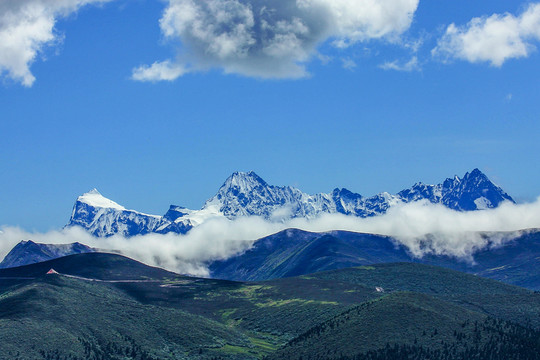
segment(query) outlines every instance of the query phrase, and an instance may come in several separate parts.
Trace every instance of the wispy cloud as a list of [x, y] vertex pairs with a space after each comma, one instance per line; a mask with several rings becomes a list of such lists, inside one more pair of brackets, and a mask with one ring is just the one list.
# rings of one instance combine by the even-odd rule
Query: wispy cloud
[[[182, 51], [175, 60], [166, 60], [167, 68], [187, 69], [197, 71], [218, 68], [225, 72], [260, 78], [296, 78], [308, 76], [306, 64], [317, 55], [317, 46], [330, 39], [342, 48], [360, 41], [397, 37], [409, 28], [418, 5], [418, 0], [383, 0], [375, 2], [366, 0], [289, 0], [270, 2], [255, 0], [169, 0], [160, 22], [161, 31], [170, 42], [180, 44]], [[161, 71], [151, 71], [162, 62], [150, 66], [134, 69], [134, 80], [157, 80]], [[174, 74], [179, 77], [186, 72], [178, 71]], [[171, 77], [162, 77], [167, 81]]]
[[440, 38], [436, 47], [431, 54], [444, 60], [455, 59], [465, 60], [474, 63], [487, 62], [496, 67], [500, 67], [509, 59], [528, 57], [535, 48], [533, 42], [540, 40], [540, 3], [532, 3], [518, 16], [507, 13], [474, 18], [467, 25], [459, 26], [452, 24], [448, 26], [444, 35]]
[[391, 70], [409, 72], [416, 71], [420, 71], [421, 69], [420, 65], [419, 64], [417, 56], [413, 56], [409, 61], [405, 62], [401, 62], [397, 60], [390, 62], [386, 62], [380, 65], [379, 67], [385, 70]]
[[357, 66], [356, 62], [350, 58], [343, 58], [342, 61], [342, 67], [345, 69], [353, 71]]
[[61, 41], [62, 37], [54, 28], [56, 22], [59, 18], [67, 16], [75, 12], [85, 5], [105, 3], [112, 0], [57, 0], [53, 1], [41, 0], [1, 0], [0, 5], [0, 76], [5, 76], [27, 87], [33, 86], [35, 78], [30, 69], [31, 64], [35, 61], [46, 46], [53, 45]]
[[126, 255], [152, 265], [161, 266], [171, 270], [194, 275], [208, 275], [207, 263], [212, 260], [228, 258], [251, 247], [255, 240], [287, 228], [293, 227], [311, 231], [343, 230], [390, 235], [394, 237], [416, 255], [421, 256], [426, 253], [444, 254], [469, 259], [476, 250], [503, 243], [512, 239], [512, 234], [500, 234], [491, 238], [491, 243], [478, 231], [513, 231], [540, 227], [540, 197], [536, 202], [518, 205], [506, 203], [495, 209], [471, 212], [460, 212], [426, 202], [417, 202], [395, 206], [385, 215], [365, 219], [337, 214], [327, 215], [312, 220], [296, 219], [285, 222], [270, 222], [257, 217], [249, 217], [231, 221], [224, 218], [211, 220], [195, 228], [186, 235], [169, 234], [165, 235], [153, 234], [128, 238], [117, 236], [106, 238], [96, 238], [79, 228], [72, 228], [44, 233], [29, 233], [15, 227], [4, 227], [0, 237], [0, 257], [4, 256], [20, 240], [30, 239], [44, 243], [69, 243], [78, 241], [97, 248], [119, 250]]

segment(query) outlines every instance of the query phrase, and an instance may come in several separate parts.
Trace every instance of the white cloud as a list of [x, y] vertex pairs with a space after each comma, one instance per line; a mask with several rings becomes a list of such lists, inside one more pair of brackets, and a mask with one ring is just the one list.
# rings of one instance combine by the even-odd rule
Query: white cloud
[[[286, 0], [271, 2], [260, 0], [169, 0], [160, 22], [161, 31], [169, 41], [181, 44], [182, 51], [174, 63], [180, 68], [195, 71], [219, 68], [225, 72], [260, 78], [295, 78], [307, 76], [306, 63], [317, 54], [317, 46], [330, 39], [341, 47], [349, 46], [355, 42], [373, 39], [395, 39], [409, 28], [419, 0]], [[177, 71], [177, 78], [185, 73]], [[169, 59], [169, 67], [174, 65]], [[140, 67], [134, 72], [139, 74]]]
[[[426, 253], [444, 254], [469, 259], [476, 250], [491, 246], [496, 246], [512, 239], [516, 236], [515, 231], [532, 228], [540, 228], [540, 197], [535, 203], [516, 205], [507, 202], [495, 209], [471, 212], [457, 212], [440, 205], [435, 205], [428, 202], [419, 202], [396, 205], [385, 215], [365, 219], [337, 214], [327, 215], [312, 220], [298, 219], [282, 222], [270, 222], [256, 217], [246, 218], [230, 221], [224, 218], [210, 220], [195, 228], [186, 235], [167, 234], [165, 235], [153, 234], [128, 238], [117, 236], [106, 238], [97, 238], [78, 228], [72, 228], [46, 233], [29, 233], [15, 227], [4, 227], [0, 233], [0, 258], [6, 255], [8, 251], [20, 241], [29, 239], [43, 243], [69, 243], [77, 241], [97, 248], [120, 250], [126, 255], [151, 265], [157, 265], [174, 271], [195, 275], [208, 275], [207, 263], [212, 260], [227, 258], [252, 246], [254, 240], [290, 227], [319, 232], [335, 230], [342, 230], [389, 235], [394, 237], [416, 255], [421, 256]], [[490, 243], [480, 232], [511, 232], [507, 234], [497, 234], [490, 238]]]
[[134, 69], [133, 71], [132, 78], [133, 80], [142, 81], [149, 81], [153, 82], [158, 81], [171, 81], [181, 76], [187, 72], [183, 65], [171, 63], [170, 61], [166, 61], [162, 62], [156, 62], [149, 66], [144, 65]]
[[152, 234], [131, 237], [113, 236], [105, 238], [94, 237], [80, 227], [73, 227], [45, 233], [30, 233], [15, 227], [3, 227], [0, 233], [0, 260], [21, 240], [31, 240], [39, 243], [58, 244], [64, 244], [78, 242], [103, 250], [118, 250], [127, 256], [146, 263], [182, 273], [196, 275], [208, 275], [208, 271], [205, 265], [209, 260], [227, 258], [250, 247], [255, 239], [274, 233], [282, 229], [283, 223], [272, 223], [257, 217], [253, 218], [244, 218], [234, 221], [230, 221], [225, 218], [208, 221], [190, 231], [187, 235], [167, 234]]
[[379, 67], [385, 70], [405, 71], [406, 72], [419, 71], [420, 69], [420, 65], [419, 65], [417, 56], [413, 56], [408, 62], [404, 63], [400, 63], [400, 62], [396, 60], [391, 62], [386, 62], [380, 65]]
[[502, 14], [494, 14], [488, 17], [473, 18], [466, 26], [449, 25], [443, 37], [439, 39], [437, 47], [432, 50], [432, 54], [447, 59], [454, 58], [468, 61], [473, 63], [482, 62], [488, 62], [493, 66], [500, 67], [505, 61], [515, 58], [527, 57], [536, 48], [532, 42], [540, 40], [540, 3], [531, 4], [518, 17], [508, 13]]
[[29, 68], [45, 47], [60, 41], [61, 37], [54, 29], [57, 19], [75, 12], [83, 5], [103, 3], [111, 0], [0, 0], [0, 74], [8, 77], [28, 87], [34, 83], [35, 79]]

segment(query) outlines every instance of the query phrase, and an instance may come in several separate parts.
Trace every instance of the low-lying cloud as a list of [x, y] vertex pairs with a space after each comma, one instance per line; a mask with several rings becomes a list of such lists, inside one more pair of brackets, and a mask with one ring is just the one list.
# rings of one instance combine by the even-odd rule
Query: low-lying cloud
[[[337, 214], [324, 215], [316, 219], [295, 219], [281, 223], [267, 221], [257, 217], [249, 217], [231, 221], [223, 218], [210, 220], [195, 228], [186, 235], [167, 234], [165, 235], [153, 234], [128, 238], [117, 236], [106, 238], [96, 238], [79, 228], [72, 228], [44, 233], [30, 233], [14, 227], [4, 227], [0, 233], [0, 259], [4, 256], [21, 240], [31, 240], [42, 243], [69, 243], [77, 241], [100, 249], [117, 250], [128, 256], [148, 264], [162, 267], [182, 273], [205, 276], [209, 275], [207, 267], [208, 262], [218, 259], [225, 259], [248, 249], [252, 246], [255, 240], [287, 228], [296, 228], [318, 232], [342, 230], [389, 235], [393, 237], [413, 254], [419, 257], [427, 253], [453, 256], [471, 261], [471, 255], [478, 250], [503, 244], [519, 234], [518, 230], [534, 228], [540, 228], [540, 197], [536, 202], [518, 205], [505, 203], [495, 209], [471, 212], [457, 212], [440, 205], [436, 205], [425, 202], [417, 202], [395, 206], [384, 215], [365, 219]], [[486, 237], [481, 232], [503, 232]]]
[[133, 79], [141, 81], [171, 80], [188, 72], [219, 68], [225, 72], [260, 78], [296, 78], [308, 76], [305, 64], [316, 55], [318, 45], [331, 39], [336, 47], [342, 48], [356, 42], [374, 39], [395, 39], [409, 28], [420, 0], [284, 0], [271, 2], [259, 0], [169, 0], [160, 22], [161, 30], [167, 40], [180, 45], [181, 51], [175, 60], [160, 61], [133, 69]]
[[536, 49], [534, 42], [540, 41], [540, 3], [532, 3], [518, 16], [508, 13], [474, 18], [467, 24], [463, 26], [449, 25], [444, 35], [438, 42], [437, 48], [433, 49], [432, 54], [447, 59], [456, 59], [465, 60], [473, 63], [482, 62], [487, 62], [494, 66], [499, 67], [509, 59], [527, 57]]

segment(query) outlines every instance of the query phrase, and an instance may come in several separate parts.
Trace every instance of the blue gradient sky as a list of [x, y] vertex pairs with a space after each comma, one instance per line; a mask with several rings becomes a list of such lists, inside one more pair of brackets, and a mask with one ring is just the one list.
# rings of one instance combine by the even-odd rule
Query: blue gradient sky
[[[410, 28], [400, 36], [408, 41], [423, 40], [417, 52], [398, 44], [376, 39], [360, 41], [345, 49], [334, 48], [330, 40], [321, 42], [317, 50], [331, 61], [320, 61], [315, 54], [305, 65], [311, 76], [299, 79], [264, 79], [224, 74], [219, 67], [187, 74], [171, 82], [142, 82], [131, 80], [133, 68], [175, 56], [181, 44], [166, 40], [158, 24], [167, 3], [153, 0], [115, 1], [98, 6], [90, 5], [56, 21], [55, 31], [63, 41], [45, 47], [29, 68], [36, 79], [31, 87], [24, 86], [4, 71], [0, 88], [0, 225], [12, 225], [41, 231], [62, 227], [68, 220], [75, 197], [93, 188], [122, 205], [148, 213], [163, 214], [171, 203], [199, 209], [231, 172], [253, 170], [271, 184], [296, 186], [308, 193], [327, 192], [338, 186], [369, 196], [382, 191], [394, 193], [419, 181], [435, 183], [478, 167], [519, 201], [531, 201], [540, 195], [540, 53], [532, 48], [527, 56], [508, 59], [499, 67], [457, 59], [443, 61], [430, 54], [449, 24], [466, 25], [472, 18], [508, 12], [517, 17], [529, 3], [498, 1], [420, 1]], [[380, 65], [394, 60], [404, 65], [414, 54], [419, 62], [413, 71], [383, 70]], [[344, 60], [355, 62], [352, 69], [343, 68]], [[531, 47], [540, 45], [536, 37], [527, 40]]]

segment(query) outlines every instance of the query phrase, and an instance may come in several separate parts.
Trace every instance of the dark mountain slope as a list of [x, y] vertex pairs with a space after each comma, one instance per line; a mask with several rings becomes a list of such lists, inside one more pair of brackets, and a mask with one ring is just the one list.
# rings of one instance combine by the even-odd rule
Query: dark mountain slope
[[319, 271], [385, 262], [411, 261], [411, 258], [402, 247], [397, 247], [390, 237], [377, 235], [339, 231], [324, 233], [313, 233], [295, 229], [289, 229], [256, 241], [252, 248], [237, 256], [227, 260], [214, 262], [210, 265], [211, 277], [234, 280], [261, 280], [300, 275]]
[[449, 267], [461, 271], [470, 272], [482, 276], [524, 287], [535, 290], [540, 290], [540, 232], [537, 228], [532, 230], [523, 231], [521, 235], [501, 246], [493, 246], [474, 253], [474, 264], [453, 259], [438, 257], [439, 258], [429, 256], [421, 261], [435, 265]]
[[4, 268], [20, 266], [36, 263], [74, 254], [92, 252], [97, 251], [81, 243], [63, 244], [40, 244], [29, 240], [27, 241], [22, 241], [19, 243], [8, 253], [0, 264], [0, 268]]
[[0, 269], [0, 277], [39, 277], [45, 275], [51, 268], [60, 273], [89, 278], [104, 280], [114, 280], [118, 279], [127, 280], [136, 280], [161, 279], [181, 276], [160, 268], [152, 267], [146, 265], [118, 254], [100, 253], [85, 253], [72, 255], [39, 263], [18, 267], [4, 269]]
[[474, 261], [439, 255], [426, 255], [421, 258], [415, 258], [410, 254], [391, 237], [342, 231], [335, 231], [324, 233], [315, 233], [294, 229], [289, 229], [273, 235], [257, 240], [251, 249], [227, 260], [214, 262], [209, 266], [212, 276], [216, 278], [242, 281], [247, 280], [257, 281], [362, 265], [396, 262], [416, 262], [445, 267], [503, 281], [536, 290], [540, 290], [540, 231], [535, 229], [524, 231], [514, 239], [501, 245], [496, 245], [495, 239], [511, 235], [504, 233], [480, 233], [489, 245], [473, 254]]

